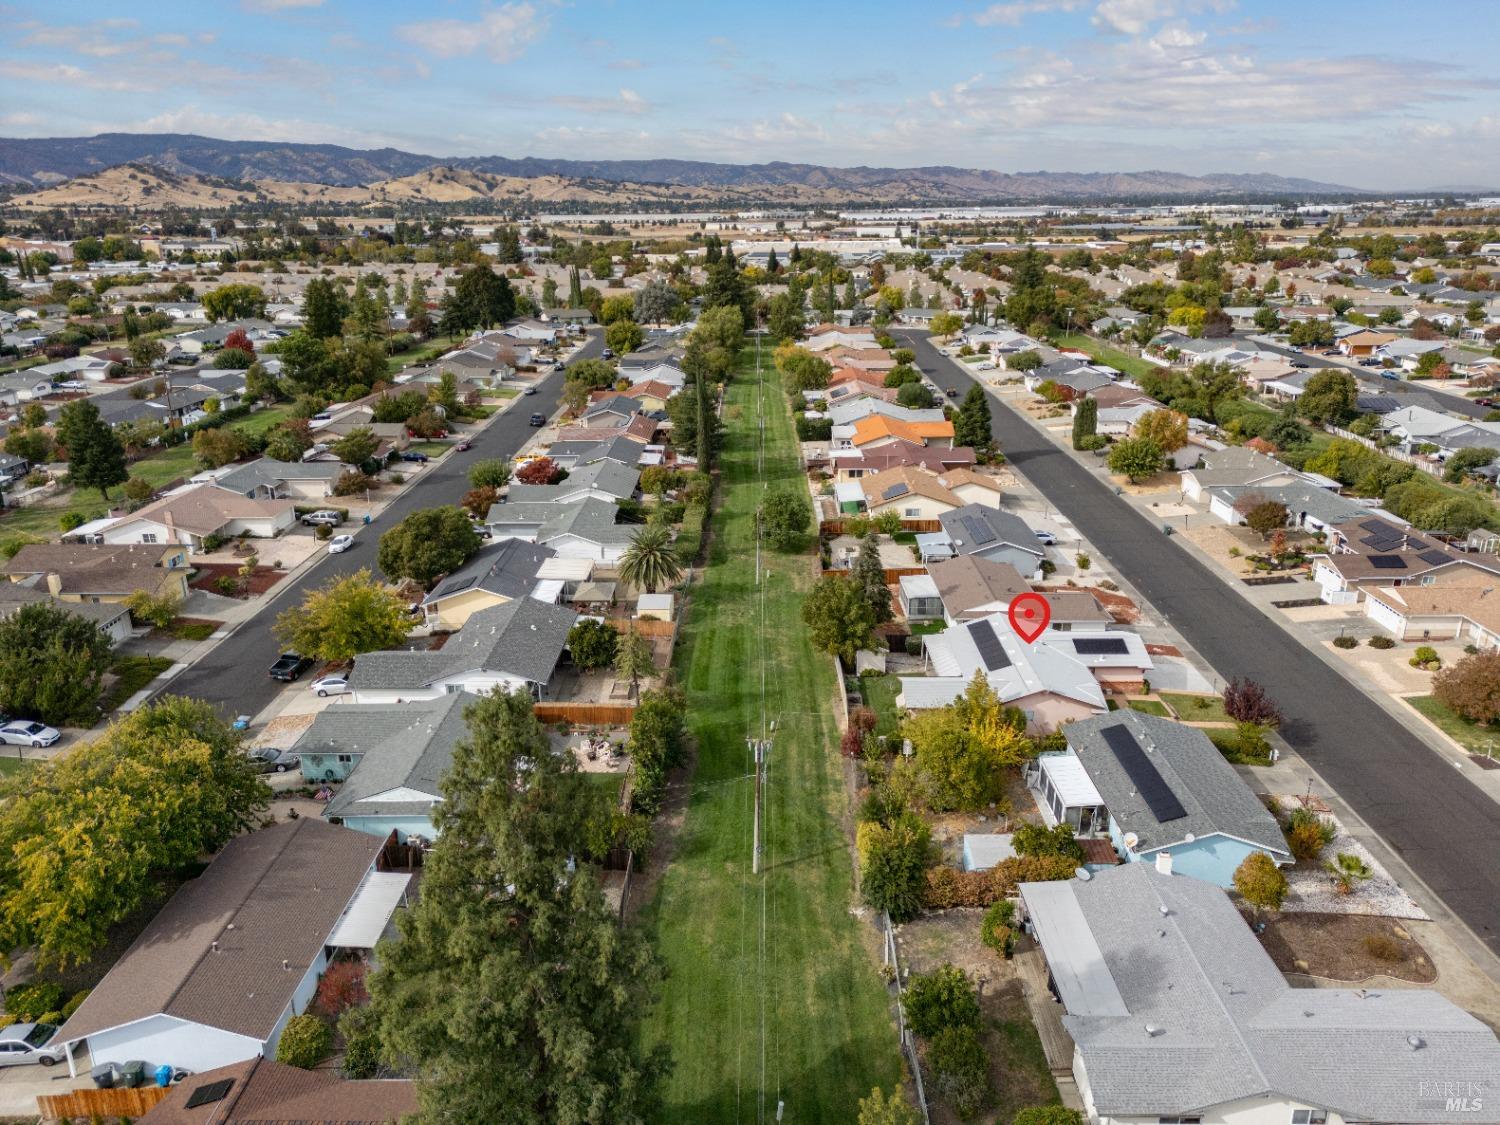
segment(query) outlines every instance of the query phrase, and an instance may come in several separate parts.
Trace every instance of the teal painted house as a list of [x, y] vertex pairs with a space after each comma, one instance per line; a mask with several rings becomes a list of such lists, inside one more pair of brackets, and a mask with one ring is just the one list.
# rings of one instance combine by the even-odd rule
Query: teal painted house
[[1026, 766], [1025, 777], [1049, 826], [1067, 822], [1081, 838], [1107, 838], [1125, 862], [1153, 861], [1161, 869], [1198, 878], [1226, 888], [1232, 885], [1234, 871], [1251, 852], [1264, 852], [1279, 865], [1289, 865], [1293, 860], [1277, 822], [1203, 732], [1171, 720], [1126, 709], [1067, 724], [1068, 750], [1041, 755]]
[[432, 811], [441, 802], [440, 781], [451, 763], [455, 744], [467, 735], [463, 712], [476, 696], [460, 692], [433, 699], [396, 705], [338, 703], [322, 712], [293, 748], [301, 757], [303, 776], [310, 782], [339, 782], [338, 790], [323, 811], [326, 818], [339, 818], [346, 827], [383, 838], [394, 830], [402, 841], [413, 835], [435, 838]]

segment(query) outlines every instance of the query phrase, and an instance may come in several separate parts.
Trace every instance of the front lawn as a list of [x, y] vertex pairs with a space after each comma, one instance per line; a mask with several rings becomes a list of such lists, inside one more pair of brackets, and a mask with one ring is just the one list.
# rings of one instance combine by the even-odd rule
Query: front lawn
[[1222, 700], [1219, 696], [1184, 693], [1160, 692], [1160, 697], [1176, 714], [1179, 719], [1186, 722], [1228, 722], [1232, 721], [1223, 708]]
[[1166, 705], [1156, 700], [1148, 699], [1128, 699], [1127, 706], [1131, 709], [1141, 713], [1163, 717], [1171, 717]]
[[1492, 751], [1500, 752], [1500, 728], [1472, 722], [1458, 715], [1431, 695], [1406, 697], [1404, 701], [1430, 722], [1471, 752], [1486, 754]]
[[1217, 728], [1203, 728], [1203, 732], [1221, 753], [1226, 760], [1234, 764], [1257, 766], [1268, 766], [1272, 764], [1268, 755], [1260, 754], [1247, 754], [1240, 748], [1237, 727], [1219, 727]]
[[109, 671], [117, 678], [103, 693], [100, 703], [101, 709], [106, 713], [113, 711], [135, 694], [145, 688], [160, 675], [172, 666], [173, 661], [164, 657], [142, 656], [124, 656], [116, 658]]
[[451, 450], [453, 443], [449, 441], [426, 440], [414, 442], [407, 448], [406, 452], [412, 452], [421, 453], [433, 458], [441, 457]]

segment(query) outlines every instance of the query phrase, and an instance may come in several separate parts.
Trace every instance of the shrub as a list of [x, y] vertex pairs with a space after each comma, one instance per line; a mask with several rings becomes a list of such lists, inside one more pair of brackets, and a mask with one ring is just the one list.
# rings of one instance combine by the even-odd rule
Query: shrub
[[1080, 451], [1095, 451], [1109, 446], [1109, 439], [1106, 435], [1096, 433], [1080, 438], [1075, 444], [1075, 448]]
[[1248, 855], [1235, 871], [1233, 878], [1235, 888], [1245, 901], [1253, 906], [1279, 910], [1285, 898], [1288, 888], [1286, 876], [1265, 852], [1256, 851]]
[[1492, 723], [1500, 718], [1500, 652], [1490, 651], [1464, 657], [1451, 667], [1440, 672], [1434, 679], [1434, 695], [1442, 704], [1469, 721], [1477, 723]]
[[961, 1119], [967, 1120], [977, 1115], [990, 1099], [992, 1093], [989, 1080], [987, 1057], [979, 1039], [977, 1026], [949, 1028], [937, 1034], [928, 1046], [927, 1060], [934, 1073], [935, 1091]]
[[1435, 649], [1425, 645], [1417, 648], [1409, 661], [1410, 666], [1434, 671], [1442, 665]]
[[277, 1048], [276, 1061], [303, 1069], [311, 1069], [328, 1056], [332, 1046], [332, 1031], [329, 1025], [316, 1015], [304, 1014], [291, 1017], [282, 1032]]
[[223, 537], [217, 534], [209, 534], [202, 539], [202, 546], [204, 553], [212, 553], [218, 550], [223, 546], [225, 541]]
[[85, 522], [83, 516], [79, 513], [70, 511], [64, 513], [59, 519], [59, 527], [63, 533], [69, 532], [80, 526]]
[[1394, 648], [1396, 642], [1392, 638], [1382, 635], [1377, 635], [1369, 638], [1367, 644], [1372, 648], [1380, 650], [1388, 650]]
[[1083, 848], [1076, 842], [1072, 828], [1064, 822], [1050, 829], [1037, 824], [1023, 823], [1016, 828], [1012, 837], [1012, 845], [1018, 856], [1028, 857], [1058, 856], [1068, 858], [1075, 863], [1082, 863], [1084, 856]]
[[1393, 938], [1384, 934], [1370, 934], [1361, 939], [1361, 944], [1366, 954], [1378, 961], [1391, 964], [1403, 962], [1406, 958], [1402, 945]]
[[1334, 647], [1342, 649], [1352, 649], [1358, 646], [1358, 638], [1351, 636], [1341, 635], [1333, 640]]
[[1305, 808], [1296, 808], [1289, 816], [1283, 830], [1287, 842], [1294, 859], [1300, 862], [1309, 862], [1316, 859], [1335, 834], [1332, 822]]
[[974, 984], [962, 969], [950, 964], [939, 967], [932, 972], [912, 975], [903, 999], [908, 1022], [914, 1033], [923, 1038], [932, 1038], [943, 1030], [961, 1027], [977, 1028], [980, 1023], [980, 1011]]
[[848, 757], [854, 757], [861, 752], [865, 735], [874, 729], [876, 722], [875, 714], [870, 708], [859, 707], [852, 710], [849, 717], [849, 724], [841, 739], [841, 752]]
[[237, 579], [229, 575], [222, 575], [215, 580], [214, 585], [217, 590], [222, 594], [226, 596], [233, 596], [239, 593], [239, 583]]
[[981, 940], [986, 946], [1002, 956], [1009, 956], [1013, 947], [1013, 930], [1015, 911], [1015, 904], [1008, 899], [999, 899], [989, 907], [984, 917], [981, 928]]
[[41, 1022], [42, 1015], [63, 1007], [66, 995], [62, 985], [49, 981], [35, 981], [9, 989], [5, 994], [4, 1010], [19, 1022]]
[[1274, 727], [1282, 723], [1282, 715], [1261, 684], [1252, 680], [1236, 678], [1230, 681], [1222, 693], [1222, 705], [1227, 715], [1234, 720]]
[[315, 538], [320, 541], [325, 541], [331, 539], [334, 533], [332, 527], [322, 524], [318, 524], [314, 529]]
[[1078, 1111], [1070, 1109], [1058, 1104], [1025, 1107], [1017, 1112], [1012, 1121], [1012, 1125], [1082, 1125], [1082, 1116]]
[[330, 1019], [336, 1020], [345, 1010], [365, 1004], [369, 999], [366, 984], [367, 965], [354, 961], [337, 961], [330, 965], [318, 981], [313, 1003], [319, 1013]]
[[338, 496], [357, 495], [377, 486], [375, 479], [367, 474], [357, 469], [352, 469], [344, 472], [336, 480], [333, 489], [333, 495]]
[[873, 822], [861, 823], [857, 830], [856, 839], [860, 860], [861, 891], [865, 902], [877, 909], [886, 911], [894, 922], [907, 922], [920, 912], [923, 899], [924, 873], [927, 866], [931, 832], [926, 823], [912, 813], [906, 812], [896, 816], [888, 826]]
[[1020, 882], [1064, 880], [1074, 877], [1078, 864], [1067, 856], [1017, 857], [1003, 860], [990, 870], [966, 872], [945, 866], [932, 867], [926, 871], [922, 902], [927, 909], [945, 909], [959, 907], [987, 907], [999, 899], [1015, 895]]
[[73, 995], [62, 1007], [60, 1011], [65, 1021], [74, 1014], [91, 993], [92, 989], [83, 989]]
[[350, 1008], [344, 1015], [337, 1025], [346, 1045], [341, 1073], [345, 1078], [353, 1080], [376, 1078], [381, 1069], [379, 1035], [368, 1008]]

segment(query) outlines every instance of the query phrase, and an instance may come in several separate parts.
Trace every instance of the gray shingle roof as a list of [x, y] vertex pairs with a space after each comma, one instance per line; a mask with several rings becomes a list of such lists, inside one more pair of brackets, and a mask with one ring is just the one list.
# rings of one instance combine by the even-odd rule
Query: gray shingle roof
[[508, 598], [518, 598], [526, 595], [535, 585], [537, 573], [544, 561], [555, 556], [556, 552], [545, 546], [518, 539], [511, 539], [482, 549], [463, 567], [442, 580], [424, 600], [422, 605], [430, 605], [449, 597], [477, 588]]
[[639, 480], [639, 471], [612, 460], [599, 460], [572, 470], [566, 480], [554, 485], [530, 485], [513, 483], [509, 486], [508, 495], [510, 503], [567, 503], [570, 498], [591, 489], [601, 491], [618, 499], [627, 498], [633, 494]]
[[89, 621], [102, 630], [122, 617], [129, 615], [129, 609], [122, 603], [67, 602], [53, 597], [45, 588], [36, 588], [15, 583], [0, 584], [0, 620], [4, 620], [26, 605], [44, 602]]
[[527, 597], [477, 611], [440, 651], [382, 651], [358, 655], [349, 679], [353, 690], [419, 690], [449, 676], [472, 671], [501, 674], [543, 684], [547, 683], [566, 644], [567, 635], [577, 616], [571, 610]]
[[1447, 1109], [1441, 1083], [1473, 1083], [1469, 1098], [1500, 1093], [1500, 1044], [1490, 1029], [1435, 992], [1402, 988], [1374, 990], [1291, 989], [1222, 890], [1198, 879], [1160, 874], [1149, 864], [1135, 862], [1097, 873], [1089, 880], [1021, 884], [1022, 901], [1042, 937], [1047, 962], [1064, 995], [1064, 1023], [1077, 1047], [1098, 1113], [1113, 1117], [1190, 1115], [1242, 1098], [1293, 1101], [1330, 1110], [1347, 1120], [1426, 1123], [1481, 1120], [1474, 1110]]
[[[941, 514], [939, 520], [944, 530], [954, 542], [958, 554], [970, 554], [1003, 545], [1009, 545], [1042, 558], [1046, 554], [1032, 529], [1018, 516], [1000, 509], [976, 503], [971, 503]], [[977, 543], [968, 522], [976, 519], [988, 527], [994, 538]]]
[[[1068, 743], [1085, 768], [1121, 831], [1136, 834], [1140, 841], [1132, 850], [1138, 854], [1178, 843], [1191, 834], [1201, 839], [1218, 832], [1283, 855], [1290, 855], [1278, 824], [1203, 732], [1168, 719], [1125, 709], [1071, 723], [1065, 729]], [[1102, 733], [1117, 726], [1130, 731], [1188, 815], [1160, 823], [1137, 793], [1137, 788]]]
[[345, 466], [337, 461], [282, 462], [265, 456], [252, 462], [235, 467], [214, 481], [219, 487], [249, 495], [259, 487], [272, 488], [289, 481], [307, 480], [333, 482], [344, 472]]
[[435, 801], [371, 801], [371, 797], [403, 787], [438, 796], [442, 777], [451, 764], [455, 745], [468, 734], [463, 712], [477, 697], [467, 693], [457, 693], [434, 700], [402, 705], [339, 706], [323, 712], [295, 747], [301, 753], [346, 753], [359, 755], [355, 768], [325, 809], [324, 816], [428, 815]]

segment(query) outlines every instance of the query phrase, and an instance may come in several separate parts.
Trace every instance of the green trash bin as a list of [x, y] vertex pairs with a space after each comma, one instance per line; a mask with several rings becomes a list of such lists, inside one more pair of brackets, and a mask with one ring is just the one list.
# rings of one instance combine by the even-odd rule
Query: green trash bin
[[146, 1062], [139, 1060], [131, 1060], [124, 1063], [120, 1068], [119, 1076], [116, 1082], [116, 1087], [137, 1088], [143, 1085], [147, 1068]]

